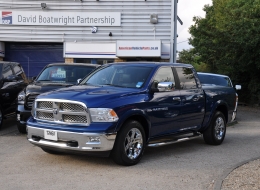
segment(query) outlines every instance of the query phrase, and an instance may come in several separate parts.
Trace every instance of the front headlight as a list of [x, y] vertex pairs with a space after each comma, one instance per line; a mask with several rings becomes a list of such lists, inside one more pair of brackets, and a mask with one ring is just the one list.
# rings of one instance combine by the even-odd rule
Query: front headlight
[[18, 104], [24, 104], [25, 99], [25, 95], [24, 91], [23, 91], [19, 93], [17, 98], [18, 100]]
[[35, 101], [33, 101], [31, 110], [31, 114], [35, 119]]
[[89, 108], [90, 112], [91, 118], [93, 122], [114, 122], [118, 121], [119, 118], [118, 117], [116, 113], [113, 109], [105, 108]]

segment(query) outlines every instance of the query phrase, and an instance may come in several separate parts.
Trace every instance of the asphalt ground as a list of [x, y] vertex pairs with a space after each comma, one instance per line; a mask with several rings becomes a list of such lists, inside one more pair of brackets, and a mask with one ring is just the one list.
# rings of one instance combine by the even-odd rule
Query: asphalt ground
[[249, 109], [246, 107], [238, 107], [237, 124], [228, 127], [225, 141], [219, 146], [212, 146], [205, 144], [202, 137], [197, 139], [176, 144], [155, 148], [147, 148], [140, 163], [134, 166], [129, 167], [125, 167], [117, 165], [109, 158], [90, 157], [79, 155], [55, 155], [47, 154], [39, 148], [29, 143], [24, 134], [20, 134], [16, 128], [14, 119], [5, 120], [3, 128], [0, 132], [0, 190], [15, 190], [36, 189], [40, 190], [55, 189], [97, 189], [101, 190], [106, 189], [138, 189], [142, 190], [175, 189], [181, 190], [228, 189], [232, 189], [231, 183], [226, 189], [222, 180], [229, 179], [229, 175], [242, 164], [260, 157], [260, 116], [259, 111], [255, 109]]

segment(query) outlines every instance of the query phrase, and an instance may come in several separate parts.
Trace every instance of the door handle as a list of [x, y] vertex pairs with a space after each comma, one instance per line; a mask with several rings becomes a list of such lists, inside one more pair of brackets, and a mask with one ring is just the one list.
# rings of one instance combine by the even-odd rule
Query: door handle
[[173, 100], [176, 101], [181, 101], [181, 98], [179, 97], [173, 97]]
[[198, 95], [197, 97], [193, 98], [193, 101], [197, 101], [202, 98], [203, 98], [203, 95]]

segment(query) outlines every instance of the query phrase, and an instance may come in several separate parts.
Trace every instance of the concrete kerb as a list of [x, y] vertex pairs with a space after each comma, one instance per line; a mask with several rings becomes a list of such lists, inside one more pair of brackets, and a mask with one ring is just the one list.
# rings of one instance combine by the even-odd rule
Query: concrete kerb
[[260, 159], [260, 156], [257, 157], [253, 158], [252, 158], [248, 160], [241, 162], [237, 164], [231, 168], [227, 168], [220, 177], [217, 177], [219, 178], [215, 181], [214, 190], [221, 190], [223, 182], [230, 173], [241, 166], [255, 160]]

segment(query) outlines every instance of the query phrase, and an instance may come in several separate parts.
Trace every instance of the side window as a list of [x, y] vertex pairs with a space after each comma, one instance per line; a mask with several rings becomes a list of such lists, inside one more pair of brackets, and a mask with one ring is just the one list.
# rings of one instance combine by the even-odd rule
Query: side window
[[197, 88], [196, 80], [195, 79], [193, 72], [190, 68], [176, 68], [176, 70], [178, 74], [180, 82], [180, 85], [181, 89], [193, 89]]
[[7, 78], [8, 76], [13, 75], [13, 72], [10, 65], [8, 64], [4, 64], [3, 69], [3, 73], [2, 71], [3, 77], [3, 78]]
[[175, 82], [173, 72], [171, 67], [163, 67], [159, 69], [155, 75], [154, 79], [153, 80], [153, 85], [155, 85], [154, 87], [158, 87], [156, 86], [159, 82], [173, 82], [175, 88]]
[[[4, 64], [3, 66], [2, 75], [5, 80], [7, 78], [11, 75], [13, 75], [13, 72], [11, 66], [8, 64]], [[3, 86], [1, 87], [6, 88], [8, 88], [9, 85], [13, 83], [11, 82], [4, 82]]]
[[22, 74], [24, 73], [22, 67], [18, 65], [13, 65], [13, 69], [16, 76], [19, 76], [21, 80], [26, 80], [24, 79]]

